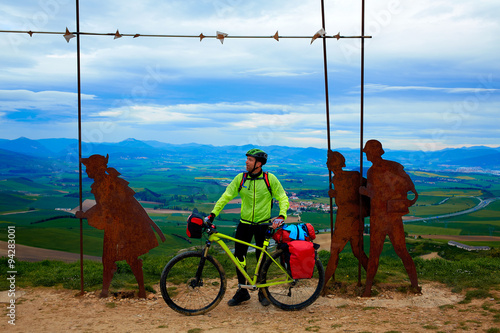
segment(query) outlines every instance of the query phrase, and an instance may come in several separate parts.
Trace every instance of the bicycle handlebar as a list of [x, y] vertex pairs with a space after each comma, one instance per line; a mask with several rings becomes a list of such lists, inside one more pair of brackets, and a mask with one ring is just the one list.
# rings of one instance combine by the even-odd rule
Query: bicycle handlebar
[[[203, 221], [207, 233], [210, 234], [216, 233], [218, 232], [216, 226], [216, 225], [209, 221]], [[270, 237], [271, 237], [275, 230], [275, 229], [272, 228], [273, 223], [271, 222], [266, 222], [258, 224], [261, 225], [267, 226], [267, 231], [270, 232]]]
[[209, 221], [204, 221], [204, 225], [208, 234], [210, 234], [217, 233], [216, 226], [212, 223]]

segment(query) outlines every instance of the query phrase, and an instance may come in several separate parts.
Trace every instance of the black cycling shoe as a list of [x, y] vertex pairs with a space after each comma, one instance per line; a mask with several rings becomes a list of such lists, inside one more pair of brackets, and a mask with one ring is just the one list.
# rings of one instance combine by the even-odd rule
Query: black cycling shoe
[[245, 301], [249, 300], [250, 299], [250, 295], [247, 289], [239, 289], [235, 294], [232, 299], [229, 300], [227, 304], [230, 306], [236, 306], [240, 304]]
[[260, 290], [258, 294], [259, 302], [260, 302], [262, 306], [269, 306], [270, 304], [270, 302], [264, 295]]

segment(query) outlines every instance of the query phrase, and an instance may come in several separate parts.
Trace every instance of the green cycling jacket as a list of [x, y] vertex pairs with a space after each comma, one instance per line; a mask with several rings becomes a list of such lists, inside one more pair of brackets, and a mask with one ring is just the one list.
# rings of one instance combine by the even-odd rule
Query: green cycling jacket
[[253, 180], [249, 175], [238, 194], [238, 190], [243, 177], [243, 173], [239, 173], [227, 187], [225, 191], [217, 202], [212, 212], [216, 217], [222, 211], [225, 205], [239, 194], [242, 200], [241, 209], [241, 222], [251, 224], [267, 222], [271, 219], [272, 198], [274, 197], [279, 201], [280, 215], [286, 219], [286, 214], [289, 207], [289, 203], [288, 198], [281, 184], [275, 175], [268, 173], [268, 178], [272, 192], [272, 196], [269, 191], [265, 182], [263, 173]]

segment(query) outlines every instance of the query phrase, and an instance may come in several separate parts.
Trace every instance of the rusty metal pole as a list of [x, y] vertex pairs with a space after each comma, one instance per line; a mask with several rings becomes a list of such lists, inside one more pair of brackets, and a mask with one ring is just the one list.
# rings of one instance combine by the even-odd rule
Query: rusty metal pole
[[[78, 154], [79, 176], [79, 207], [81, 212], [83, 209], [82, 201], [83, 203], [82, 180], [82, 166], [81, 162], [82, 152], [81, 120], [81, 87], [80, 44], [80, 38], [79, 15], [79, 0], [76, 0], [76, 25], [77, 62], [77, 78], [78, 100]], [[80, 288], [81, 286], [80, 294], [83, 295], [84, 293], [84, 286], [83, 263], [83, 219], [80, 218]]]
[[[363, 152], [364, 130], [364, 57], [365, 23], [365, 0], [362, 0], [361, 17], [361, 80], [360, 103], [360, 187], [363, 183]], [[361, 254], [364, 249], [363, 241], [364, 227], [363, 206], [363, 202], [360, 194], [360, 209], [359, 234], [360, 238], [359, 247], [359, 253]], [[361, 260], [358, 260], [358, 286], [361, 286]]]
[[[332, 149], [331, 148], [330, 126], [329, 103], [329, 94], [328, 77], [327, 58], [326, 43], [326, 39], [323, 35], [322, 42], [323, 40], [323, 49], [324, 71], [325, 90], [326, 108], [326, 112], [327, 134], [327, 142], [328, 150]], [[333, 200], [330, 196], [330, 219], [331, 235], [333, 238]], [[322, 27], [324, 31], [326, 31], [325, 26], [325, 19], [324, 0], [321, 0], [322, 23]], [[332, 171], [329, 171], [329, 189], [331, 189], [332, 183]]]

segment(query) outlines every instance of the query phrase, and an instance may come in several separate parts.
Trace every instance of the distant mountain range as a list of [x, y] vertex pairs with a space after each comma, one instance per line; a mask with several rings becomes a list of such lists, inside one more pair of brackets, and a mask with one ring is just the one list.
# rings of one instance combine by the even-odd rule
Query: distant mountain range
[[[116, 143], [82, 143], [83, 156], [88, 156], [92, 154], [108, 154], [115, 159], [128, 160], [139, 159], [165, 159], [187, 163], [193, 160], [204, 160], [215, 165], [230, 165], [241, 164], [241, 156], [253, 146], [249, 145], [241, 146], [217, 146], [198, 144], [172, 144], [155, 141], [142, 141], [134, 139], [129, 139]], [[459, 169], [472, 170], [496, 171], [500, 170], [500, 147], [494, 148], [482, 146], [477, 146], [426, 152], [421, 151], [387, 150], [383, 158], [400, 162], [408, 169], [443, 170], [455, 170]], [[67, 139], [61, 138], [33, 140], [22, 137], [14, 140], [0, 139], [0, 159], [3, 167], [13, 166], [29, 168], [46, 168], [57, 167], [58, 163], [76, 161], [78, 154], [78, 141], [74, 139]], [[277, 165], [293, 163], [298, 164], [311, 164], [321, 166], [325, 166], [327, 155], [326, 149], [277, 146], [260, 147], [270, 155], [269, 164]], [[347, 169], [359, 169], [359, 149], [337, 148], [346, 158]]]

